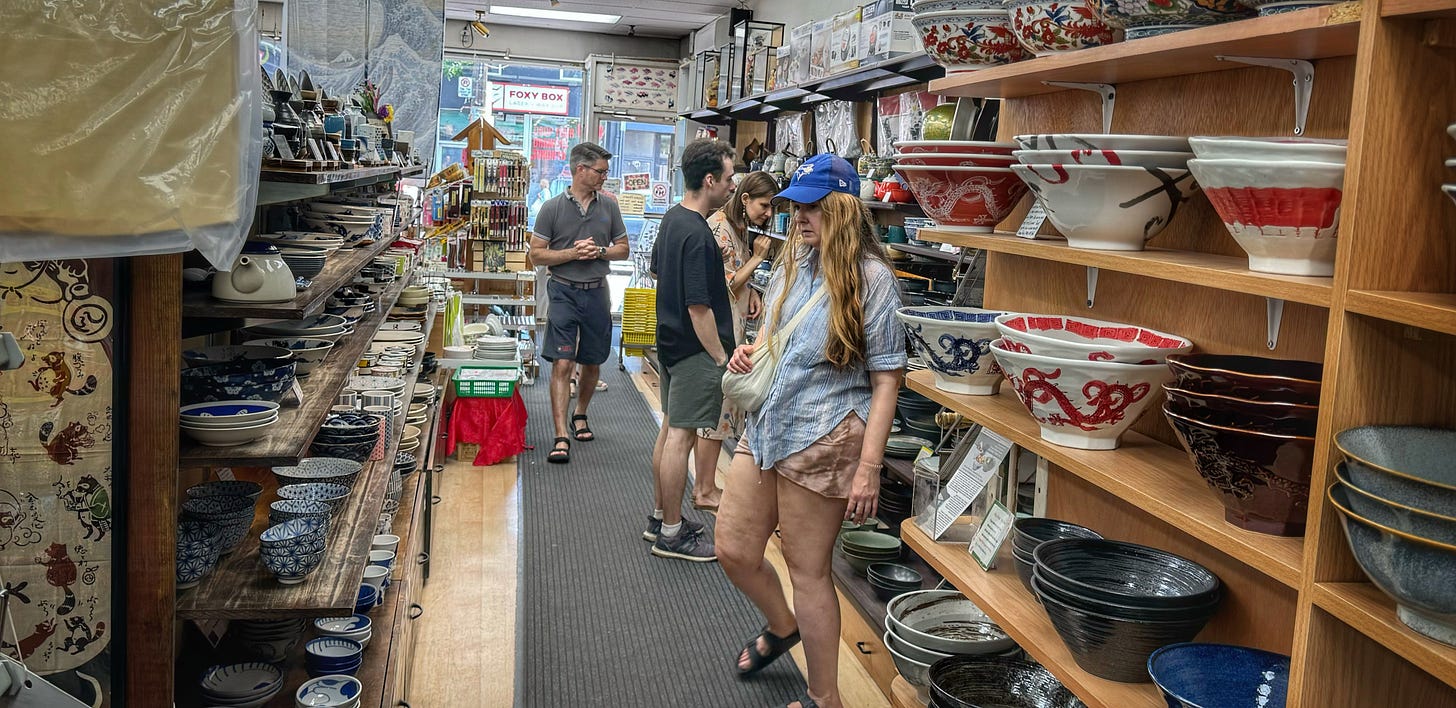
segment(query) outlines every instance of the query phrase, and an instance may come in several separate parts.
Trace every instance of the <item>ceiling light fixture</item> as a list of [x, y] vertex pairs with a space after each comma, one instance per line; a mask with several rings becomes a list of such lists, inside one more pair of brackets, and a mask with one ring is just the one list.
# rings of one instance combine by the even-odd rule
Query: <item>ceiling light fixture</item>
[[492, 15], [498, 15], [553, 20], [605, 24], [615, 24], [621, 20], [620, 15], [566, 11], [537, 8], [491, 5], [488, 12]]
[[483, 10], [476, 10], [476, 19], [468, 25], [480, 36], [488, 38], [490, 34], [490, 30], [483, 22]]

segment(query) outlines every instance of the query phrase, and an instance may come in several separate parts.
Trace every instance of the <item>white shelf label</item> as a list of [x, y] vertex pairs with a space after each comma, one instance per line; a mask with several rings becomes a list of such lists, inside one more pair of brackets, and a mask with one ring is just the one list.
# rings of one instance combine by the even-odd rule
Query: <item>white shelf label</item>
[[1046, 212], [1041, 202], [1036, 200], [1016, 233], [1016, 236], [1027, 239], [1036, 239], [1047, 217]]

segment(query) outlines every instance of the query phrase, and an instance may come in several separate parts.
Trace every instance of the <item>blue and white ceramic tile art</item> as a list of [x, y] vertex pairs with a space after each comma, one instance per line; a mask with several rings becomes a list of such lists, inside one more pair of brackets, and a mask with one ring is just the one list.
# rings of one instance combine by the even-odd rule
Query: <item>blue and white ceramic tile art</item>
[[444, 0], [294, 0], [289, 3], [289, 72], [308, 71], [313, 81], [331, 94], [349, 95], [366, 77], [380, 86], [385, 101], [395, 107], [394, 131], [413, 131], [415, 135], [412, 152], [428, 164], [435, 152], [444, 32]]

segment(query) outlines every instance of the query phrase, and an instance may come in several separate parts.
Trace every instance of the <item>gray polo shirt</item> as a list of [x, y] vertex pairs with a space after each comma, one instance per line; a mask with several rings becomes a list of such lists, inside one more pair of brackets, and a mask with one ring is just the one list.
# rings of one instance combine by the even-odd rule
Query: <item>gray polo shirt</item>
[[[534, 235], [547, 241], [551, 250], [563, 250], [580, 240], [589, 238], [600, 246], [608, 247], [627, 237], [626, 229], [616, 200], [599, 192], [584, 211], [569, 189], [561, 194], [548, 200], [540, 209], [534, 227]], [[605, 278], [611, 269], [607, 260], [574, 260], [548, 268], [555, 278], [580, 283], [591, 283]]]

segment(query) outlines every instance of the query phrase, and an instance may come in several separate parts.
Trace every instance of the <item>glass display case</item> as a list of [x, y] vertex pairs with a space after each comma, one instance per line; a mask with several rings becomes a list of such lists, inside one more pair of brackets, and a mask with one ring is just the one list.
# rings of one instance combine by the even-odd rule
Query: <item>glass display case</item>
[[694, 67], [695, 97], [702, 108], [716, 108], [719, 104], [719, 86], [721, 78], [721, 56], [719, 51], [705, 51], [700, 53], [695, 57]]
[[767, 90], [769, 77], [774, 74], [778, 60], [777, 51], [784, 41], [784, 24], [754, 20], [744, 20], [734, 24], [732, 44], [734, 51], [730, 58], [735, 82], [733, 97], [738, 98], [761, 93]]

